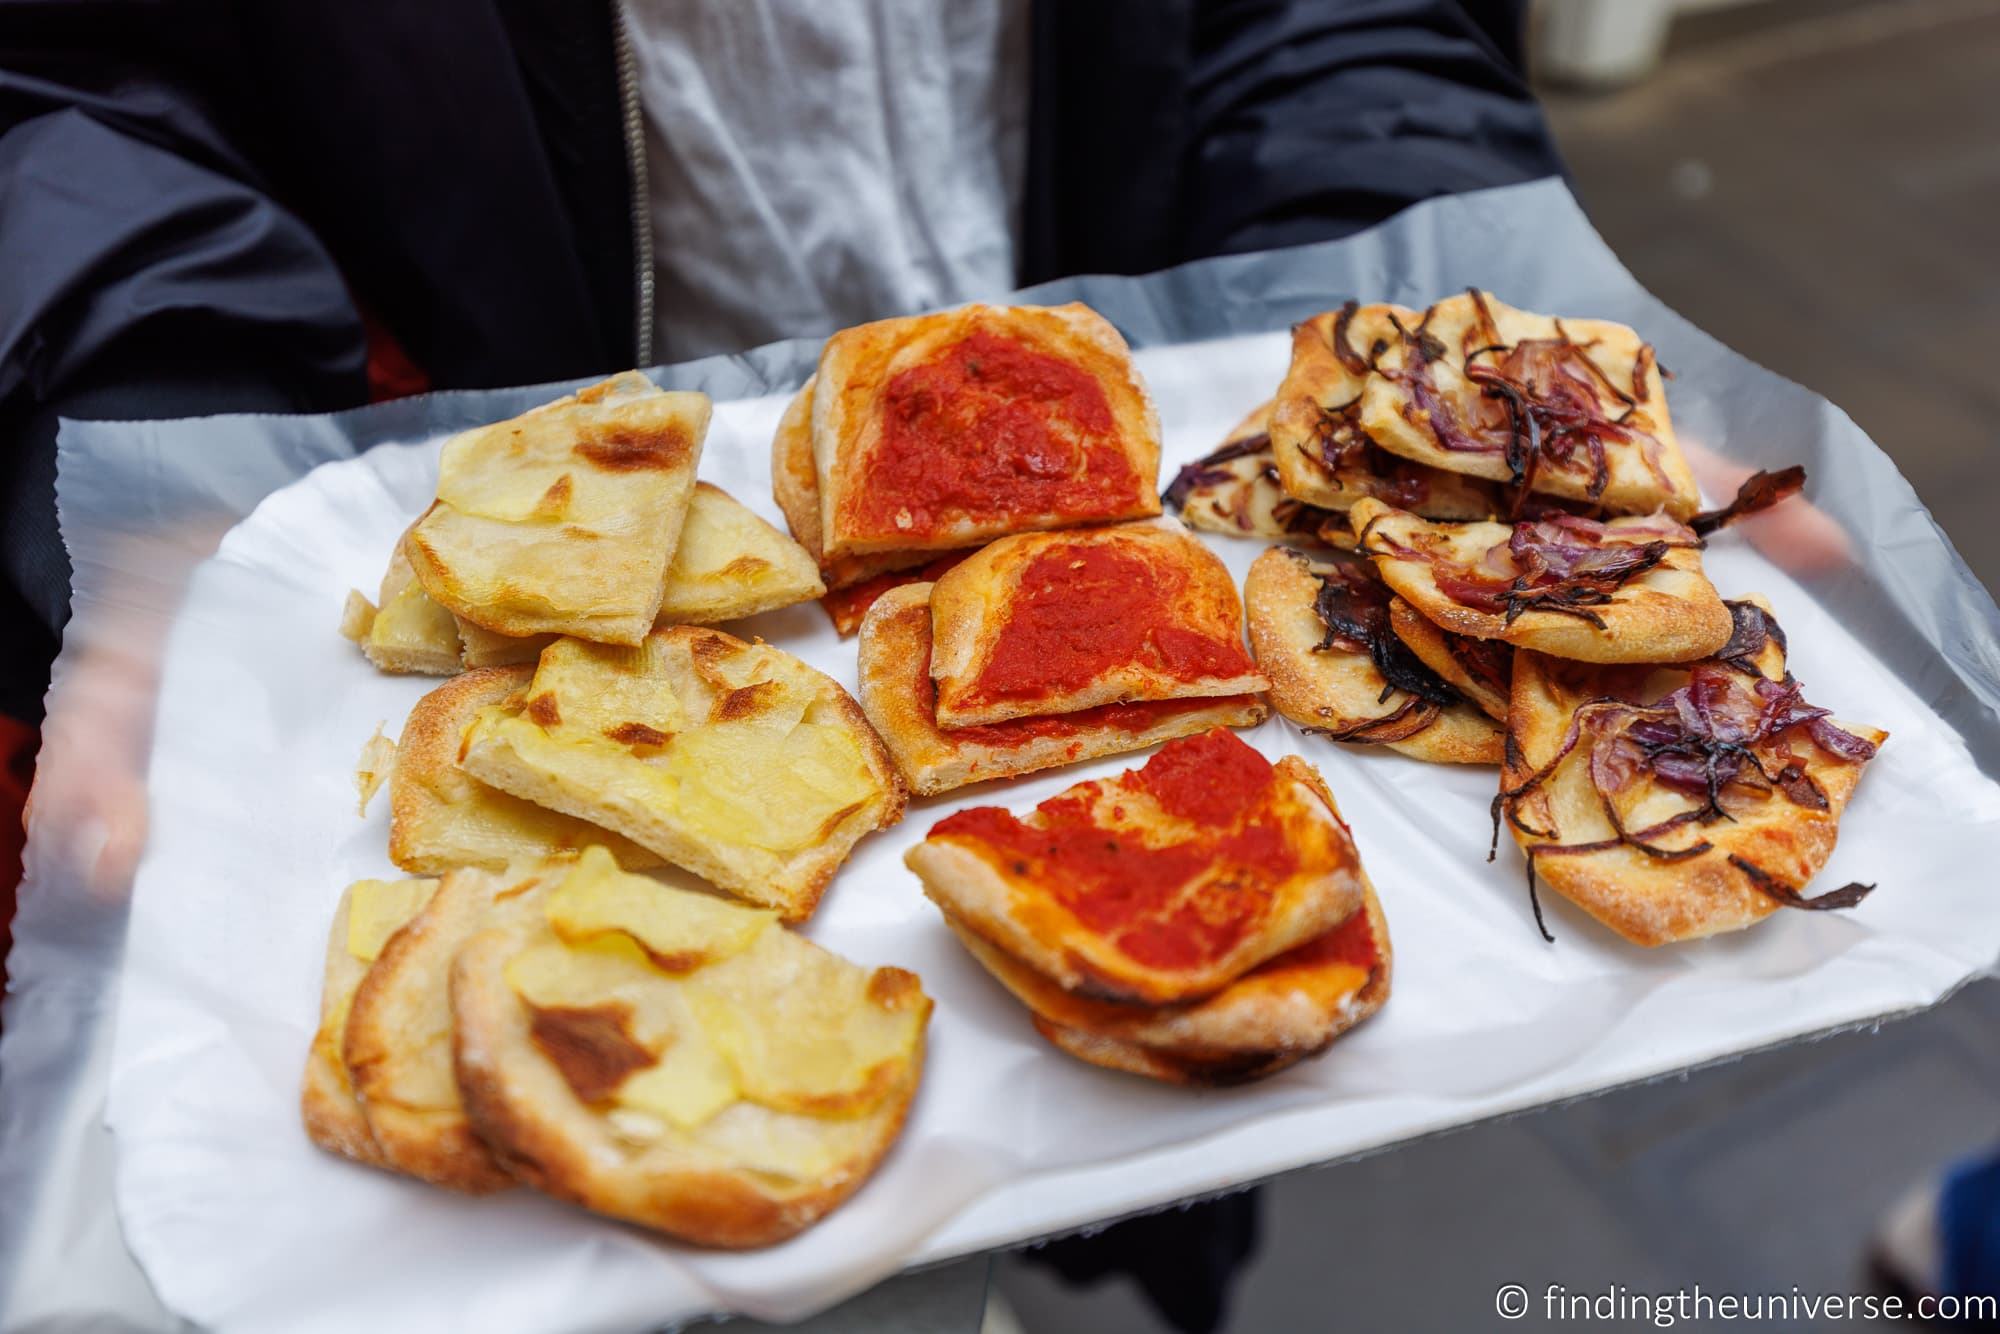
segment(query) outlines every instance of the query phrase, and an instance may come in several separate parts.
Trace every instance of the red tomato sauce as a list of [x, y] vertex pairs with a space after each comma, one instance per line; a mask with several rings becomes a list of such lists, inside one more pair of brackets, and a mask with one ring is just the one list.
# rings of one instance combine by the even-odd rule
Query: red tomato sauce
[[1116, 420], [1101, 383], [1074, 364], [985, 330], [975, 330], [928, 362], [892, 376], [883, 394], [883, 431], [865, 466], [865, 480], [846, 507], [854, 536], [922, 540], [955, 519], [992, 520], [1051, 513], [1076, 522], [1130, 515], [1140, 496], [1140, 481], [1118, 440]]
[[974, 700], [1029, 698], [1082, 689], [1117, 668], [1140, 664], [1177, 680], [1243, 675], [1255, 670], [1239, 640], [1219, 640], [1182, 627], [1186, 573], [1174, 565], [1155, 565], [1134, 552], [1102, 541], [1053, 544], [1026, 565], [1009, 615], [968, 694]]
[[[985, 844], [1010, 862], [1007, 870], [1047, 891], [1085, 926], [1140, 964], [1165, 969], [1200, 967], [1227, 953], [1268, 916], [1278, 887], [1299, 869], [1298, 854], [1285, 835], [1272, 765], [1234, 735], [1221, 728], [1170, 743], [1144, 767], [1111, 780], [1087, 783], [1039, 804], [1033, 825], [1000, 808], [984, 807], [958, 812], [934, 825], [931, 836], [959, 836]], [[1107, 828], [1092, 817], [1105, 791], [1150, 795], [1165, 810], [1200, 827], [1191, 841], [1150, 846], [1131, 831]], [[1203, 883], [1192, 893], [1187, 887], [1199, 877]]]
[[[1081, 733], [1114, 730], [1137, 734], [1177, 714], [1248, 701], [1249, 695], [1114, 703], [1065, 714], [1036, 716], [940, 731], [949, 740], [997, 748], [1018, 747], [1039, 739], [1069, 737]], [[916, 684], [920, 717], [936, 718], [936, 688], [926, 662]], [[930, 634], [928, 608], [918, 610], [924, 619], [924, 635]]]
[[1253, 971], [1259, 973], [1290, 969], [1313, 969], [1343, 964], [1371, 971], [1379, 964], [1380, 957], [1371, 922], [1365, 908], [1358, 909], [1333, 930], [1271, 959]]

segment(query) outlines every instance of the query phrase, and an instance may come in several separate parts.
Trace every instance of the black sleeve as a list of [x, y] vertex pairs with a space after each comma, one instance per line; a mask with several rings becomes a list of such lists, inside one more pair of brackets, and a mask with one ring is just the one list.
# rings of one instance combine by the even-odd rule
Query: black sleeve
[[1347, 235], [1422, 199], [1561, 174], [1563, 166], [1518, 62], [1524, 5], [1508, 0], [1370, 0], [1364, 3], [1312, 3], [1299, 0], [1229, 0], [1204, 6], [1195, 23], [1183, 256], [1272, 248]]
[[155, 3], [10, 3], [0, 35], [0, 510], [7, 618], [26, 608], [46, 627], [59, 624], [67, 598], [67, 567], [54, 526], [53, 423], [57, 414], [156, 416], [244, 408], [316, 408], [351, 404], [365, 397], [364, 333], [341, 276], [313, 232], [268, 193], [232, 127], [245, 119], [224, 103], [231, 66], [230, 6], [201, 0]]
[[1028, 177], [1024, 194], [1022, 277], [1029, 282], [1081, 271], [1142, 272], [1206, 255], [1300, 244], [1350, 234], [1425, 198], [1561, 174], [1562, 164], [1521, 66], [1523, 0], [1046, 0], [1035, 7]]

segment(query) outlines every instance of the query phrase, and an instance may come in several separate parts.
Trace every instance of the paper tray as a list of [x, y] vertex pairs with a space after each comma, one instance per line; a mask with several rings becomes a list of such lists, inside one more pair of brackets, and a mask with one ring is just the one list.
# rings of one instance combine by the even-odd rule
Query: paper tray
[[[870, 841], [837, 880], [812, 934], [854, 958], [916, 967], [939, 1002], [932, 1069], [909, 1132], [884, 1172], [852, 1204], [800, 1240], [757, 1256], [702, 1256], [534, 1199], [462, 1202], [324, 1159], [305, 1144], [292, 1113], [297, 1067], [310, 1031], [326, 913], [347, 878], [386, 871], [380, 820], [352, 819], [347, 768], [376, 720], [397, 721], [425, 684], [376, 677], [331, 633], [340, 591], [375, 580], [390, 540], [426, 497], [433, 446], [386, 450], [318, 472], [264, 504], [199, 573], [169, 647], [152, 776], [155, 835], [138, 879], [111, 1089], [121, 1215], [129, 1241], [170, 1308], [220, 1328], [349, 1328], [371, 1319], [396, 1327], [611, 1328], [722, 1308], [785, 1316], [820, 1306], [900, 1265], [985, 1248], [1932, 1002], [2000, 955], [2000, 932], [1974, 868], [2000, 826], [2000, 798], [1961, 738], [1991, 750], [1991, 701], [1992, 608], [1942, 545], [1885, 459], [1826, 405], [1732, 357], [1638, 293], [1554, 186], [1431, 204], [1351, 243], [1208, 264], [1146, 281], [1088, 280], [1072, 288], [1145, 341], [1185, 334], [1213, 315], [1270, 331], [1352, 293], [1416, 303], [1471, 281], [1531, 307], [1590, 311], [1640, 326], [1682, 377], [1671, 393], [1682, 434], [1749, 463], [1804, 461], [1815, 470], [1814, 498], [1871, 552], [1896, 549], [1900, 566], [1819, 568], [1804, 588], [1734, 535], [1717, 540], [1710, 568], [1725, 592], [1765, 591], [1778, 607], [1812, 699], [1895, 734], [1863, 785], [1825, 880], [1883, 879], [1883, 890], [1856, 914], [1782, 914], [1745, 936], [1652, 954], [1630, 949], [1553, 905], [1554, 948], [1533, 933], [1514, 856], [1483, 864], [1492, 771], [1445, 771], [1302, 737], [1277, 721], [1248, 735], [1270, 755], [1294, 748], [1319, 763], [1346, 809], [1385, 904], [1398, 952], [1397, 988], [1385, 1013], [1318, 1060], [1257, 1088], [1213, 1094], [1160, 1089], [1077, 1065], [1039, 1044], [1016, 1008], [953, 946], [897, 858], [940, 814], [972, 801], [1029, 802], [1116, 761], [921, 804], [902, 826]], [[1284, 337], [1273, 332], [1200, 346], [1154, 347], [1143, 359], [1168, 427], [1168, 469], [1209, 447], [1282, 373]], [[765, 455], [778, 399], [722, 403], [702, 473], [770, 514]], [[750, 627], [851, 682], [852, 654], [808, 607], [762, 619]], [[751, 388], [796, 382], [810, 351], [789, 348], [709, 374]], [[453, 403], [452, 425], [514, 411], [535, 394]], [[1956, 638], [1908, 633], [1969, 610]], [[1913, 573], [1932, 582], [1923, 598], [1881, 594]], [[1259, 545], [1218, 541], [1239, 577]], [[1893, 672], [1854, 639], [1894, 654]]]

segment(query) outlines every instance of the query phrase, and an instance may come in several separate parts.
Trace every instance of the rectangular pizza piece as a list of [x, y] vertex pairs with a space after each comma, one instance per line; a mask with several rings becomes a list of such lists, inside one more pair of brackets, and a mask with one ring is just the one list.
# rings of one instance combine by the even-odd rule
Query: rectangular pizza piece
[[405, 550], [425, 591], [448, 611], [496, 633], [513, 636], [556, 633], [634, 645], [652, 628], [687, 510], [712, 405], [705, 394], [663, 392], [632, 371], [513, 419], [456, 435], [443, 448], [436, 501], [405, 538]]
[[488, 707], [469, 730], [462, 763], [472, 776], [535, 803], [615, 831], [736, 896], [799, 921], [810, 915], [831, 876], [862, 836], [899, 819], [906, 796], [891, 760], [854, 700], [833, 680], [780, 650], [707, 629], [674, 626], [628, 648], [564, 638], [545, 649], [520, 705]]
[[1009, 533], [1157, 516], [1160, 431], [1157, 413], [1118, 331], [1091, 309], [1077, 303], [1051, 308], [972, 305], [932, 315], [881, 321], [842, 331], [827, 341], [816, 375], [811, 425], [824, 558], [967, 546]]
[[1436, 468], [1523, 486], [1528, 490], [1599, 505], [1609, 512], [1645, 514], [1661, 510], [1684, 522], [1699, 509], [1698, 490], [1675, 437], [1653, 348], [1629, 327], [1606, 321], [1553, 317], [1518, 310], [1475, 288], [1432, 305], [1414, 325], [1393, 319], [1394, 336], [1373, 362], [1359, 403], [1359, 426], [1381, 449]]
[[1248, 694], [1269, 688], [1244, 646], [1242, 610], [1234, 582], [1219, 558], [1175, 519], [1162, 519], [1089, 530], [1019, 535], [994, 542], [943, 575], [933, 587], [933, 677], [937, 684], [937, 723], [947, 729], [1074, 712], [1110, 703]]
[[964, 809], [941, 820], [905, 856], [929, 895], [948, 915], [1066, 991], [1101, 1000], [1160, 1006], [1211, 996], [1262, 963], [1332, 930], [1363, 905], [1364, 879], [1355, 846], [1319, 776], [1295, 755], [1273, 763], [1232, 733], [1217, 729], [1168, 744], [1136, 771], [1081, 782], [1020, 814], [995, 806]]
[[1265, 720], [1269, 711], [1260, 697], [1252, 694], [1107, 705], [1057, 716], [1016, 719], [996, 724], [946, 731], [937, 726], [935, 690], [931, 677], [931, 584], [915, 584], [888, 590], [877, 599], [862, 622], [858, 645], [860, 702], [913, 792], [929, 796], [971, 784], [1137, 750], [1216, 727], [1250, 727]]

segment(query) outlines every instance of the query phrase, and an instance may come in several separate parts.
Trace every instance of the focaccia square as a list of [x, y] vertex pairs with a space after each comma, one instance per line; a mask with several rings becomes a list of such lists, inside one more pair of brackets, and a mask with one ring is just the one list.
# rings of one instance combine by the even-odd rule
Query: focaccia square
[[616, 831], [742, 899], [778, 910], [793, 922], [809, 916], [831, 876], [861, 837], [900, 818], [906, 795], [892, 762], [857, 704], [837, 683], [787, 653], [709, 629], [678, 627], [654, 632], [633, 649], [562, 638], [544, 651], [521, 707], [489, 706], [473, 724], [461, 763], [474, 777], [541, 805]]
[[929, 796], [970, 784], [1136, 750], [1217, 727], [1252, 727], [1269, 715], [1260, 695], [1244, 695], [1103, 705], [1067, 714], [1021, 719], [946, 732], [936, 724], [936, 691], [931, 678], [931, 584], [913, 584], [883, 592], [863, 620], [858, 644], [859, 696], [862, 706], [913, 793]]
[[932, 588], [933, 652], [931, 671], [937, 686], [937, 723], [947, 729], [1074, 712], [1110, 703], [1245, 694], [1268, 686], [1244, 649], [1241, 607], [1233, 579], [1217, 556], [1172, 518], [1081, 531], [1016, 535], [992, 543], [939, 578]]
[[518, 861], [540, 858], [594, 844], [605, 845], [623, 866], [641, 868], [660, 864], [661, 857], [615, 833], [512, 795], [473, 778], [459, 762], [472, 724], [486, 707], [519, 708], [535, 671], [529, 666], [469, 670], [429, 693], [412, 708], [397, 746], [391, 779], [389, 855], [400, 869], [436, 876], [466, 866], [498, 871]]
[[1360, 399], [1359, 424], [1370, 439], [1387, 451], [1439, 469], [1524, 485], [1529, 490], [1601, 505], [1610, 512], [1646, 514], [1661, 510], [1685, 522], [1699, 507], [1699, 494], [1674, 434], [1653, 349], [1628, 327], [1606, 321], [1558, 318], [1518, 311], [1485, 292], [1473, 290], [1433, 304], [1414, 325], [1398, 317], [1390, 344], [1375, 358]]
[[1175, 1084], [1224, 1087], [1269, 1077], [1320, 1051], [1384, 1005], [1390, 990], [1393, 951], [1379, 901], [1363, 874], [1363, 904], [1331, 931], [1261, 963], [1211, 996], [1178, 1005], [1152, 1007], [1089, 999], [1064, 990], [956, 919], [946, 920], [972, 955], [1029, 1010], [1037, 1031], [1053, 1044], [1086, 1062]]
[[1834, 849], [1840, 816], [1886, 732], [1838, 722], [1806, 703], [1786, 667], [1784, 638], [1761, 598], [1730, 603], [1737, 631], [1716, 657], [1675, 666], [1581, 664], [1521, 650], [1513, 671], [1508, 754], [1497, 811], [1527, 855], [1531, 892], [1536, 877], [1630, 942], [1651, 946], [1745, 928], [1781, 907], [1827, 909], [1855, 906], [1873, 887], [1853, 884], [1807, 899], [1803, 891]]
[[454, 614], [497, 633], [515, 636], [556, 633], [634, 645], [652, 628], [688, 504], [712, 406], [705, 394], [661, 391], [632, 371], [504, 422], [462, 433], [445, 443], [436, 500], [404, 540], [416, 576], [433, 599]]
[[483, 1138], [513, 1173], [551, 1195], [706, 1246], [737, 1248], [774, 1244], [812, 1224], [853, 1194], [880, 1163], [902, 1128], [921, 1076], [930, 1003], [916, 976], [898, 968], [859, 967], [776, 925], [773, 915], [620, 872], [594, 849], [546, 896], [541, 913], [513, 915], [478, 933], [457, 955], [450, 986], [456, 1065], [465, 1108]]
[[1271, 677], [1271, 701], [1282, 715], [1308, 731], [1342, 742], [1383, 745], [1414, 758], [1439, 763], [1499, 763], [1504, 729], [1406, 650], [1388, 623], [1389, 592], [1366, 561], [1346, 556], [1309, 557], [1290, 548], [1271, 548], [1254, 561], [1244, 583], [1251, 641], [1258, 665]]
[[1616, 517], [1603, 522], [1566, 514], [1509, 524], [1496, 522], [1436, 523], [1368, 500], [1350, 511], [1360, 549], [1373, 558], [1382, 580], [1417, 611], [1446, 630], [1576, 660], [1609, 663], [1686, 661], [1717, 652], [1731, 635], [1731, 615], [1701, 567], [1702, 538], [1666, 515]]
[[1190, 527], [1231, 536], [1317, 542], [1319, 529], [1333, 514], [1285, 494], [1275, 468], [1269, 427], [1273, 403], [1266, 402], [1236, 425], [1218, 449], [1182, 468], [1162, 497]]
[[324, 966], [319, 1025], [309, 1049], [301, 1089], [301, 1117], [309, 1139], [326, 1150], [372, 1166], [386, 1165], [356, 1094], [342, 1051], [347, 1021], [356, 990], [389, 939], [423, 908], [439, 885], [436, 879], [385, 881], [371, 879], [355, 882], [342, 893], [330, 928]]
[[1157, 515], [1159, 419], [1119, 332], [1088, 307], [1074, 303], [1050, 308], [972, 305], [932, 315], [886, 320], [847, 329], [827, 340], [812, 395], [812, 433], [825, 557], [970, 545], [1010, 533]]
[[1257, 965], [1330, 931], [1361, 905], [1360, 861], [1337, 813], [1309, 766], [1294, 756], [1274, 764], [1225, 729], [1170, 743], [1138, 770], [1075, 785], [1021, 816], [993, 807], [965, 809], [942, 820], [904, 858], [947, 914], [1066, 990], [1096, 999], [1163, 1005], [1212, 995]]
[[1284, 492], [1306, 504], [1342, 512], [1361, 499], [1374, 497], [1433, 518], [1481, 519], [1497, 512], [1499, 490], [1490, 482], [1429, 466], [1382, 449], [1371, 440], [1359, 423], [1362, 391], [1376, 358], [1396, 340], [1396, 323], [1415, 324], [1420, 315], [1399, 306], [1348, 302], [1338, 310], [1318, 315], [1293, 326], [1291, 361], [1273, 404], [1269, 430], [1274, 469]]
[[[724, 490], [706, 482], [696, 482], [675, 552], [666, 574], [655, 625], [710, 624], [739, 619], [802, 602], [825, 593], [815, 564], [805, 550]], [[455, 621], [467, 668], [533, 663], [555, 635], [521, 638], [497, 634], [462, 618]]]

